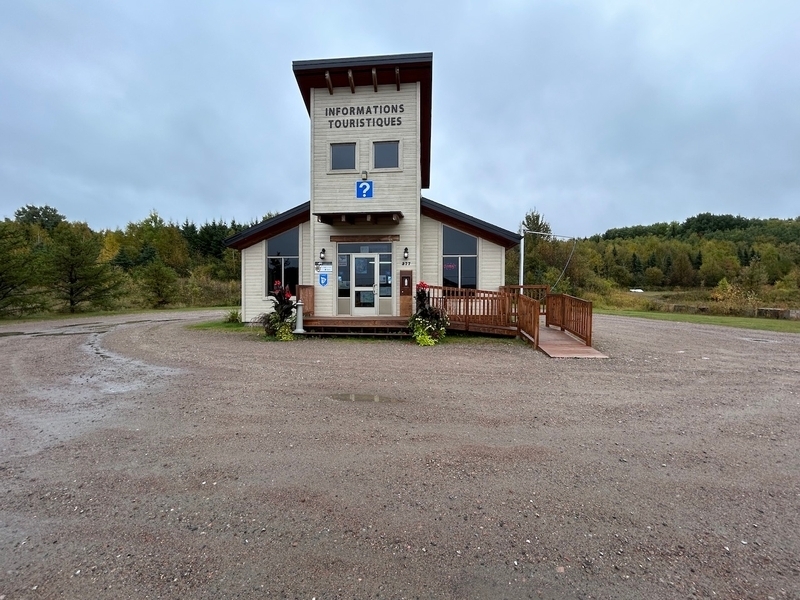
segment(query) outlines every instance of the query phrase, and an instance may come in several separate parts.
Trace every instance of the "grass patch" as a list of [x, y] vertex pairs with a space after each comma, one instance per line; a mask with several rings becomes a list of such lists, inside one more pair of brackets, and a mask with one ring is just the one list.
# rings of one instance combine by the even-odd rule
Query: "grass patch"
[[264, 331], [259, 327], [253, 327], [248, 324], [222, 321], [210, 321], [189, 325], [188, 324], [187, 329], [200, 330], [216, 330], [240, 332], [257, 332], [261, 333]]
[[525, 343], [520, 339], [515, 337], [498, 335], [482, 334], [477, 334], [472, 332], [456, 331], [448, 331], [447, 335], [439, 342], [442, 344], [489, 344], [508, 344]]
[[36, 322], [59, 321], [64, 320], [119, 316], [124, 315], [151, 314], [166, 314], [176, 312], [190, 312], [220, 310], [231, 310], [231, 307], [217, 306], [212, 307], [184, 307], [157, 309], [147, 309], [139, 308], [121, 309], [101, 311], [82, 311], [74, 313], [62, 312], [48, 312], [28, 314], [22, 317], [6, 318], [7, 317], [0, 318], [0, 325]]
[[708, 325], [714, 325], [756, 330], [790, 333], [800, 333], [800, 321], [792, 320], [710, 315], [679, 313], [666, 313], [646, 311], [622, 310], [616, 310], [604, 308], [594, 308], [594, 313], [630, 317], [635, 317], [677, 322], [683, 322]]

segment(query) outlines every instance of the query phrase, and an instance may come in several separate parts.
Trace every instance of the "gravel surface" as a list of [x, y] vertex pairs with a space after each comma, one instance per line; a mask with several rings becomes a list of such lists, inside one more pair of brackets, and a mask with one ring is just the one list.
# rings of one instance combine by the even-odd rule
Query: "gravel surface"
[[800, 336], [596, 315], [594, 343], [610, 360], [550, 359], [517, 341], [465, 340], [422, 349], [407, 341], [300, 340], [293, 343], [266, 342], [253, 335], [186, 329], [188, 323], [222, 317], [220, 312], [174, 312], [0, 326], [0, 598], [303, 598], [800, 598]]

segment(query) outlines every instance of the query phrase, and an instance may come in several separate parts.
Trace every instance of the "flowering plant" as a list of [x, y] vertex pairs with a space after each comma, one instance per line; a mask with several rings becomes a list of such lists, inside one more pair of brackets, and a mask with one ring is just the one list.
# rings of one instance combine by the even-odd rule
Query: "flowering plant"
[[274, 335], [280, 340], [286, 341], [294, 339], [292, 332], [294, 328], [296, 317], [296, 303], [291, 299], [292, 295], [291, 290], [288, 284], [283, 286], [280, 280], [275, 280], [273, 286], [273, 291], [268, 294], [274, 299], [272, 312], [263, 314], [258, 317], [258, 321], [263, 325], [267, 335]]
[[423, 281], [421, 281], [416, 284], [416, 307], [418, 312], [424, 308], [429, 305], [429, 285]]
[[445, 310], [430, 305], [429, 285], [421, 281], [416, 284], [416, 299], [417, 309], [410, 319], [409, 324], [415, 341], [422, 346], [430, 346], [435, 344], [443, 338], [449, 325], [449, 319]]

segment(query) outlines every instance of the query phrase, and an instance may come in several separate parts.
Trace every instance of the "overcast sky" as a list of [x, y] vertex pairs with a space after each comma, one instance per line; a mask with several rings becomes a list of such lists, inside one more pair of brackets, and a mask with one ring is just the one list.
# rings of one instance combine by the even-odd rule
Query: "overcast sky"
[[26, 204], [54, 206], [71, 221], [86, 221], [93, 229], [122, 228], [155, 210], [166, 220], [248, 222], [270, 211], [284, 211], [309, 199], [309, 119], [291, 69], [293, 60], [433, 51], [432, 171], [426, 197], [513, 231], [534, 206], [560, 235], [588, 236], [615, 227], [682, 220], [702, 212], [791, 219], [800, 215], [800, 4], [797, 0], [539, 1], [535, 0], [362, 2], [144, 0], [0, 1], [0, 219]]

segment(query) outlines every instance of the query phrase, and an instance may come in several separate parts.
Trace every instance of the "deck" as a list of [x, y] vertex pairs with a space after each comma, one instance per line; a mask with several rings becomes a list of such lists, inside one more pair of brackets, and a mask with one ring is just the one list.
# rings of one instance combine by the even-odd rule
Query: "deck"
[[334, 335], [351, 336], [411, 337], [407, 317], [376, 316], [372, 317], [327, 317], [305, 316], [303, 322], [303, 328], [308, 336], [329, 336]]
[[[304, 328], [307, 336], [358, 336], [381, 337], [410, 337], [407, 317], [304, 317]], [[566, 332], [554, 327], [545, 327], [545, 317], [541, 316], [538, 349], [548, 356], [554, 358], [608, 358], [607, 356]], [[469, 327], [469, 332], [510, 337], [518, 337], [519, 333], [516, 326], [504, 326], [477, 324], [473, 323]], [[451, 324], [450, 331], [466, 331], [465, 323], [456, 322]]]
[[609, 358], [591, 346], [588, 346], [568, 333], [557, 328], [544, 326], [540, 328], [539, 349], [548, 356], [552, 358]]

